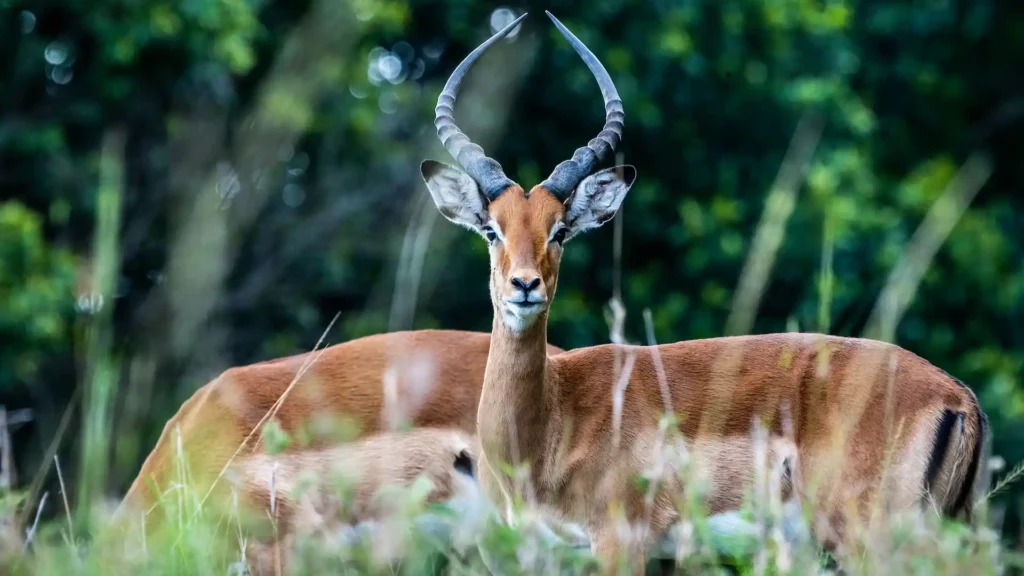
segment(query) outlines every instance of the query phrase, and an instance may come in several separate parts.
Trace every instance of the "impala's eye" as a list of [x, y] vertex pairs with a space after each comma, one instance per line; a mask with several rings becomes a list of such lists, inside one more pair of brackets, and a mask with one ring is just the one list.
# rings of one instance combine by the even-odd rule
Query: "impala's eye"
[[495, 231], [489, 226], [484, 226], [483, 230], [488, 242], [493, 244], [497, 239], [497, 235]]
[[562, 226], [553, 234], [551, 240], [561, 245], [565, 240], [568, 231], [568, 227]]

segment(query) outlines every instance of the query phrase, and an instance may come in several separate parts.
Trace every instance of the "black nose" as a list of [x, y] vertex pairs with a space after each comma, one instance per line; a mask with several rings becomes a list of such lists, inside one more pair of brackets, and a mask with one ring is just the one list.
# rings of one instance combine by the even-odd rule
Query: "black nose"
[[514, 286], [527, 293], [539, 286], [540, 282], [540, 278], [536, 277], [529, 281], [528, 283], [522, 279], [517, 277], [511, 278], [511, 282]]

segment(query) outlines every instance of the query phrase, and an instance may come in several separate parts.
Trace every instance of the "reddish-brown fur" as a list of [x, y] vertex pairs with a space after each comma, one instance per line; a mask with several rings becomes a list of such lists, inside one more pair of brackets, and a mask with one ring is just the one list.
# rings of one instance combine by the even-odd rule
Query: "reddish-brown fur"
[[[305, 425], [345, 417], [356, 423], [361, 436], [386, 429], [384, 384], [391, 369], [400, 410], [414, 427], [451, 427], [475, 434], [475, 417], [490, 340], [488, 333], [442, 330], [421, 330], [374, 335], [338, 344], [320, 351], [229, 369], [194, 393], [167, 424], [124, 499], [122, 508], [133, 507], [132, 517], [155, 506], [159, 494], [169, 489], [177, 474], [177, 429], [180, 433], [193, 487], [204, 494], [244, 441], [305, 366], [310, 365], [276, 412], [276, 422], [292, 437], [288, 449], [292, 454], [335, 444], [337, 439], [328, 434], [312, 435], [306, 443], [299, 442]], [[258, 429], [237, 457], [245, 457], [254, 451], [261, 434]], [[150, 526], [161, 515], [158, 507], [146, 517]], [[552, 355], [563, 351], [554, 346], [546, 347]]]
[[[528, 194], [457, 127], [453, 117], [460, 82], [483, 53], [526, 17], [525, 13], [475, 49], [453, 71], [434, 108], [437, 136], [460, 167], [426, 160], [420, 172], [439, 211], [451, 221], [478, 233], [488, 241], [491, 264], [492, 338], [477, 418], [481, 446], [481, 483], [492, 498], [536, 498], [590, 529], [592, 545], [609, 570], [623, 545], [641, 552], [677, 517], [670, 495], [661, 494], [649, 510], [632, 480], [671, 452], [670, 472], [693, 468], [712, 483], [708, 500], [712, 513], [736, 508], [764, 451], [795, 464], [787, 484], [802, 500], [805, 495], [832, 527], [816, 534], [825, 545], [849, 545], [854, 522], [914, 506], [927, 496], [944, 512], [970, 511], [973, 494], [985, 476], [986, 420], [970, 390], [934, 366], [896, 346], [866, 340], [819, 335], [785, 334], [713, 339], [648, 348], [592, 347], [549, 358], [545, 352], [547, 315], [556, 287], [562, 247], [567, 240], [612, 220], [637, 176], [632, 165], [594, 170], [612, 155], [622, 138], [625, 116], [617, 88], [595, 54], [548, 11], [550, 19], [592, 72], [605, 102], [603, 130]], [[658, 426], [663, 409], [683, 418], [674, 437]], [[530, 484], [514, 484], [504, 465], [529, 465]], [[766, 419], [773, 437], [755, 442], [748, 432], [759, 419]], [[619, 530], [608, 514], [619, 509], [632, 527], [649, 524], [647, 531]], [[666, 475], [671, 493], [684, 488], [677, 474]], [[635, 358], [634, 371], [619, 379], [616, 372]], [[643, 553], [632, 555], [634, 572], [644, 569]]]
[[[227, 476], [245, 497], [250, 508], [266, 514], [262, 519], [262, 533], [268, 536], [251, 541], [247, 549], [247, 559], [254, 574], [274, 574], [278, 560], [283, 572], [288, 574], [296, 538], [324, 538], [318, 545], [330, 545], [332, 532], [344, 524], [352, 524], [368, 520], [386, 520], [390, 515], [402, 513], [396, 507], [396, 501], [381, 492], [390, 487], [407, 488], [421, 476], [429, 480], [432, 487], [424, 501], [428, 503], [441, 503], [457, 496], [475, 496], [478, 491], [475, 480], [455, 467], [455, 461], [462, 456], [475, 468], [478, 448], [474, 437], [459, 429], [418, 428], [405, 432], [384, 432], [335, 447], [276, 455], [260, 454], [251, 456], [234, 465]], [[345, 499], [339, 498], [339, 488], [344, 488]], [[277, 526], [268, 526], [270, 517]], [[271, 491], [274, 495], [274, 503], [271, 507]]]
[[[784, 416], [789, 415], [798, 456], [797, 474], [836, 533], [817, 533], [825, 545], [842, 545], [850, 522], [868, 520], [872, 502], [897, 510], [911, 508], [925, 497], [925, 475], [940, 419], [946, 409], [964, 416], [943, 457], [931, 493], [940, 510], [951, 511], [959, 494], [974, 481], [978, 449], [985, 427], [984, 416], [970, 390], [925, 360], [895, 345], [870, 340], [792, 333], [698, 340], [657, 346], [675, 413], [683, 419], [679, 429], [686, 441], [668, 448], [690, 451], [713, 484], [708, 503], [712, 513], [738, 508], [753, 476], [751, 420], [763, 416], [775, 438], [782, 435]], [[644, 517], [642, 494], [631, 488], [630, 476], [641, 473], [652, 457], [658, 420], [665, 410], [652, 348], [600, 345], [549, 357], [545, 350], [547, 309], [554, 296], [562, 246], [548, 240], [553, 224], [566, 217], [566, 205], [539, 186], [526, 195], [515, 185], [487, 205], [487, 215], [504, 238], [491, 244], [491, 291], [494, 313], [492, 337], [477, 420], [482, 447], [480, 480], [493, 499], [517, 489], [494, 463], [529, 462], [532, 486], [540, 502], [587, 526], [596, 552], [608, 563], [625, 544], [617, 538], [609, 518], [609, 506], [618, 501], [633, 524]], [[624, 397], [619, 446], [614, 446], [613, 393], [615, 361], [630, 352], [637, 355]], [[545, 300], [534, 318], [513, 315], [507, 302], [520, 294], [512, 278], [543, 280], [535, 291]], [[633, 545], [639, 553], [677, 518], [668, 495], [656, 499], [649, 534]], [[892, 463], [885, 483], [880, 475], [886, 461]], [[641, 553], [633, 567], [643, 568]]]

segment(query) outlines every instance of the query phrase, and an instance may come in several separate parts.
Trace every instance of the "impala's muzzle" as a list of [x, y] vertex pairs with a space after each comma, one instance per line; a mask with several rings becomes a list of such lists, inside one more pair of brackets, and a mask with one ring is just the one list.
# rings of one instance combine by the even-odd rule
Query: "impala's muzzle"
[[547, 301], [544, 283], [539, 274], [535, 272], [520, 269], [512, 274], [504, 291], [504, 301], [509, 311], [520, 318], [530, 318], [542, 310]]

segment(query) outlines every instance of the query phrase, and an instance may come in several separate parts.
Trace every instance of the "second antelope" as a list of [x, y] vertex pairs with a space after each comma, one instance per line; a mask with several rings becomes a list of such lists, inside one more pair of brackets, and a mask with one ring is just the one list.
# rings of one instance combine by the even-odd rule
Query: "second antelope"
[[[942, 370], [899, 346], [872, 340], [796, 333], [717, 338], [646, 347], [593, 346], [550, 357], [546, 349], [547, 314], [555, 294], [564, 243], [613, 219], [637, 175], [633, 165], [595, 170], [621, 142], [624, 118], [622, 103], [609, 74], [590, 50], [549, 13], [550, 18], [593, 73], [605, 100], [606, 119], [603, 131], [527, 193], [457, 127], [452, 116], [460, 83], [479, 56], [517, 26], [525, 14], [478, 47], [454, 70], [438, 100], [435, 123], [440, 140], [462, 168], [427, 160], [420, 170], [437, 208], [448, 219], [481, 235], [489, 247], [493, 327], [476, 424], [482, 447], [479, 479], [491, 498], [532, 498], [587, 526], [595, 552], [608, 567], [621, 551], [633, 550], [634, 570], [643, 566], [643, 551], [678, 518], [670, 490], [686, 487], [670, 484], [648, 508], [632, 480], [652, 463], [666, 403], [679, 418], [680, 441], [667, 447], [690, 454], [712, 484], [706, 500], [710, 514], [739, 508], [754, 475], [754, 444], [749, 433], [753, 419], [765, 419], [770, 437], [783, 439], [787, 421], [797, 457], [792, 476], [814, 489], [810, 502], [831, 526], [814, 534], [824, 546], [841, 550], [854, 522], [867, 521], [876, 502], [889, 511], [908, 510], [930, 499], [942, 513], [970, 515], [983, 464], [987, 422], [971, 390]], [[632, 372], [622, 396], [621, 413], [617, 415], [612, 390], [622, 355], [633, 354]], [[620, 505], [630, 526], [649, 525], [641, 537], [620, 538], [608, 510]], [[528, 463], [529, 489], [515, 483], [500, 465]]]
[[407, 488], [421, 477], [430, 481], [430, 488], [423, 501], [429, 503], [443, 503], [458, 499], [472, 502], [477, 499], [478, 486], [473, 479], [477, 448], [474, 437], [456, 428], [421, 427], [402, 432], [384, 431], [358, 440], [321, 449], [273, 455], [262, 453], [242, 459], [232, 469], [228, 479], [257, 514], [246, 527], [249, 534], [261, 535], [246, 550], [248, 563], [256, 574], [273, 574], [276, 561], [281, 561], [282, 573], [291, 574], [297, 542], [303, 539], [320, 546], [332, 546], [341, 526], [366, 521], [379, 521], [401, 516], [403, 500], [389, 495], [386, 490], [393, 488]]

